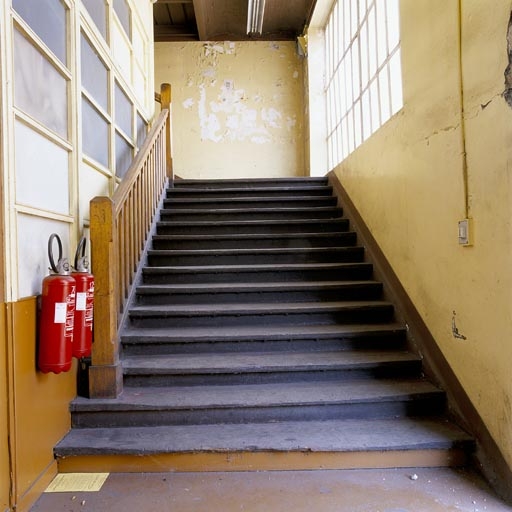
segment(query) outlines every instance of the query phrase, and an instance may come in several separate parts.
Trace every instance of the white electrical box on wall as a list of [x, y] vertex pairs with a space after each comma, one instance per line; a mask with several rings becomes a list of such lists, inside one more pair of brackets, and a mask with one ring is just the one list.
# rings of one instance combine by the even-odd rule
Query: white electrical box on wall
[[459, 245], [466, 246], [473, 246], [472, 225], [472, 219], [467, 218], [462, 220], [458, 224], [458, 241]]

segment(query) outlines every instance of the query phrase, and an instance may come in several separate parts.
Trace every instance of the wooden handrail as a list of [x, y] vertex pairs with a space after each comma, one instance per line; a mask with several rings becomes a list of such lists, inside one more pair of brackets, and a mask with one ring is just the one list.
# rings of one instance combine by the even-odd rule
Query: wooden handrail
[[162, 110], [128, 171], [112, 197], [95, 197], [90, 204], [90, 226], [92, 269], [95, 277], [94, 336], [91, 365], [89, 369], [89, 393], [91, 398], [110, 398], [118, 396], [122, 390], [122, 371], [119, 358], [119, 348], [118, 329], [156, 212], [165, 185], [172, 176], [172, 159], [167, 153], [170, 149], [170, 109]]

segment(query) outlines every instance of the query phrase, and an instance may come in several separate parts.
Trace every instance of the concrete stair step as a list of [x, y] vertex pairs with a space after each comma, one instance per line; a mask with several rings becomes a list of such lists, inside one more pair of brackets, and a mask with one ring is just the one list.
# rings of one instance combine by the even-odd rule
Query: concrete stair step
[[137, 287], [136, 292], [138, 305], [157, 304], [193, 304], [218, 302], [225, 303], [260, 302], [306, 302], [328, 300], [368, 300], [381, 298], [382, 292], [382, 283], [368, 280], [369, 281], [361, 281], [294, 282], [240, 283], [209, 283], [168, 285], [142, 285]]
[[333, 190], [331, 186], [325, 185], [317, 185], [303, 184], [291, 185], [287, 183], [281, 183], [271, 184], [254, 187], [249, 187], [239, 183], [225, 186], [206, 188], [185, 185], [168, 189], [166, 193], [167, 198], [181, 197], [221, 198], [246, 197], [273, 197], [294, 196], [298, 195], [303, 196], [332, 196]]
[[129, 315], [131, 325], [143, 327], [203, 327], [257, 325], [289, 325], [295, 323], [301, 324], [380, 323], [393, 320], [393, 304], [383, 301], [344, 301], [342, 302], [313, 302], [285, 303], [210, 304], [138, 306], [130, 308]]
[[78, 397], [71, 404], [73, 427], [80, 428], [105, 427], [150, 426], [169, 424], [202, 424], [308, 420], [391, 418], [397, 417], [439, 415], [444, 412], [445, 394], [429, 382], [419, 379], [386, 379], [382, 380], [337, 380], [320, 382], [203, 386], [152, 387], [125, 387], [123, 392], [117, 399], [87, 399]]
[[215, 329], [194, 327], [170, 330], [166, 328], [124, 328], [121, 334], [124, 354], [128, 355], [208, 353], [270, 351], [285, 353], [284, 357], [296, 351], [339, 350], [396, 350], [404, 347], [406, 331], [402, 324], [395, 323], [381, 324], [287, 326], [285, 330], [280, 326], [253, 326], [219, 327]]
[[372, 263], [362, 262], [355, 263], [323, 263], [279, 264], [223, 265], [166, 266], [152, 267], [143, 267], [142, 272], [144, 282], [148, 284], [177, 284], [210, 283], [253, 282], [290, 281], [296, 282], [309, 281], [346, 280], [356, 280], [371, 279], [373, 272]]
[[253, 208], [258, 208], [307, 207], [321, 207], [336, 206], [337, 202], [337, 198], [333, 196], [295, 196], [271, 197], [255, 197], [225, 198], [186, 198], [176, 197], [164, 200], [164, 209], [181, 209], [185, 208], [198, 209], [223, 209], [244, 208], [249, 210]]
[[160, 217], [162, 221], [188, 222], [203, 221], [211, 221], [216, 222], [224, 220], [234, 221], [239, 220], [248, 220], [252, 221], [261, 220], [287, 220], [292, 219], [296, 220], [329, 219], [335, 219], [342, 218], [343, 212], [341, 208], [327, 206], [329, 207], [318, 207], [294, 208], [290, 207], [266, 208], [248, 208], [194, 209], [186, 209], [182, 208], [174, 209], [160, 209]]
[[282, 353], [277, 352], [202, 354], [187, 354], [130, 356], [123, 358], [124, 383], [128, 386], [168, 386], [256, 384], [286, 382], [301, 382], [326, 380], [382, 378], [393, 376], [410, 377], [419, 375], [421, 371], [421, 358], [406, 351], [346, 351], [324, 352], [302, 352], [287, 353], [284, 358]]
[[361, 262], [364, 258], [364, 247], [320, 247], [318, 248], [276, 248], [254, 249], [176, 250], [149, 250], [147, 254], [149, 266], [194, 265], [230, 265], [253, 264], [287, 264], [335, 262]]
[[344, 232], [349, 230], [349, 223], [347, 219], [289, 219], [287, 220], [268, 220], [208, 221], [183, 221], [178, 223], [173, 221], [162, 221], [158, 222], [156, 228], [157, 234], [171, 234], [208, 235], [225, 234], [229, 235], [240, 234], [272, 234], [283, 233], [283, 234], [311, 232], [313, 230], [322, 233]]
[[[247, 424], [179, 425], [144, 427], [94, 428], [73, 429], [55, 448], [55, 454], [65, 462], [69, 457], [85, 455], [134, 455], [140, 459], [146, 455], [153, 457], [163, 454], [182, 453], [189, 457], [194, 454], [219, 453], [225, 458], [226, 453], [278, 453], [282, 456], [293, 453], [365, 453], [372, 452], [376, 455], [399, 451], [418, 451], [461, 448], [470, 451], [474, 448], [474, 443], [468, 434], [443, 418], [406, 418], [396, 419], [362, 419], [311, 421], [295, 421]], [[421, 463], [411, 465], [417, 468]]]
[[356, 232], [346, 232], [338, 233], [316, 233], [294, 234], [271, 234], [209, 235], [153, 235], [152, 244], [152, 249], [169, 250], [240, 249], [271, 248], [296, 248], [319, 247], [338, 247], [355, 246], [357, 237]]
[[175, 181], [173, 189], [190, 188], [198, 188], [202, 190], [206, 189], [239, 188], [248, 188], [253, 189], [262, 188], [276, 187], [280, 188], [285, 187], [313, 187], [317, 186], [324, 187], [328, 185], [328, 181], [326, 177], [291, 177], [289, 178], [246, 178], [224, 179], [183, 179]]

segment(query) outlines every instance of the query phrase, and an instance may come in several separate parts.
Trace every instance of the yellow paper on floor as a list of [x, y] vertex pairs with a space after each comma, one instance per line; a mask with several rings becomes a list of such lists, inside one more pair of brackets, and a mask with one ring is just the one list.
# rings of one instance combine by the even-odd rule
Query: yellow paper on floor
[[96, 492], [100, 490], [110, 473], [63, 473], [57, 475], [48, 487], [45, 492]]

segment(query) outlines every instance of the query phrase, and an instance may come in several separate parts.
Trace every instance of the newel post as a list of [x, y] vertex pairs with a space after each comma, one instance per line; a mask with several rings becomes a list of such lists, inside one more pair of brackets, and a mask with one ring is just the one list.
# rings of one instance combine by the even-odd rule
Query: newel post
[[90, 229], [92, 270], [95, 277], [94, 316], [94, 339], [91, 366], [89, 370], [89, 392], [91, 398], [115, 398], [122, 392], [122, 370], [119, 359], [119, 345], [117, 324], [118, 316], [116, 285], [117, 260], [115, 252], [116, 229], [114, 203], [109, 197], [95, 197], [90, 204]]
[[167, 83], [163, 83], [161, 86], [160, 96], [161, 100], [161, 109], [163, 110], [167, 109], [169, 113], [168, 116], [166, 126], [166, 162], [167, 176], [172, 184], [173, 176], [173, 163], [172, 159], [171, 134], [171, 104], [172, 100], [171, 93], [171, 85]]

